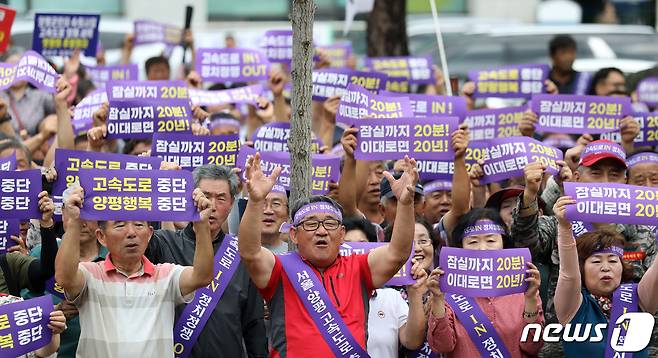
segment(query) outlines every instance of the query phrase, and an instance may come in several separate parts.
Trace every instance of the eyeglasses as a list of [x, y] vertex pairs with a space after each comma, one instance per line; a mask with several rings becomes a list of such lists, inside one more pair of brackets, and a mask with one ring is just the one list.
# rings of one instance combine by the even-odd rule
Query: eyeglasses
[[418, 240], [414, 240], [414, 244], [419, 246], [422, 247], [426, 247], [431, 245], [432, 243], [433, 242], [429, 239], [422, 239]]
[[314, 231], [318, 230], [321, 224], [327, 231], [332, 231], [338, 229], [342, 223], [338, 220], [334, 219], [327, 219], [322, 221], [314, 220], [309, 220], [301, 222], [298, 226], [300, 226], [306, 231]]

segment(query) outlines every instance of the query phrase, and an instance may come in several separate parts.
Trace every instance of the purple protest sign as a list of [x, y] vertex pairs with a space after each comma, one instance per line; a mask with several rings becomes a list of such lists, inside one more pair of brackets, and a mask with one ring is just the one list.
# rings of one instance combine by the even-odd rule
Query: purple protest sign
[[[452, 180], [454, 172], [454, 159], [452, 158], [446, 160], [426, 160], [420, 159], [416, 160], [419, 177], [422, 181], [429, 180]], [[487, 142], [482, 141], [480, 142], [471, 142], [466, 150], [465, 158], [466, 166], [466, 170], [470, 172], [472, 165], [483, 158], [486, 151]]]
[[531, 261], [530, 251], [526, 248], [495, 250], [473, 250], [450, 247], [442, 247], [439, 258], [439, 266], [445, 271], [438, 281], [442, 292], [460, 294], [469, 297], [493, 297], [525, 292], [527, 287], [526, 276], [526, 263]]
[[518, 107], [509, 107], [497, 109], [492, 109], [472, 110], [467, 112], [464, 121], [469, 126], [470, 140], [477, 141], [488, 140], [498, 138], [503, 138], [515, 136], [522, 136], [518, 128], [518, 124], [521, 120], [526, 107], [522, 106]]
[[269, 62], [263, 53], [257, 50], [230, 48], [216, 49], [206, 48], [202, 48], [197, 50], [196, 58], [195, 62], [196, 70], [205, 81], [218, 82], [248, 82], [268, 79], [270, 66]]
[[649, 77], [640, 81], [637, 86], [636, 93], [637, 91], [638, 101], [646, 104], [653, 107], [658, 106], [658, 77]]
[[190, 100], [193, 105], [210, 106], [217, 106], [229, 104], [255, 104], [257, 98], [261, 96], [263, 92], [263, 85], [259, 84], [223, 90], [214, 90], [214, 91], [189, 88], [189, 94]]
[[16, 169], [16, 153], [14, 150], [11, 155], [4, 157], [0, 158], [0, 171], [12, 171]]
[[[260, 127], [257, 130], [252, 136], [253, 148], [258, 151], [263, 152], [289, 152], [288, 141], [290, 134], [290, 122], [273, 122]], [[318, 153], [321, 146], [321, 144], [312, 132], [311, 153]]]
[[0, 254], [6, 253], [8, 248], [13, 246], [17, 244], [11, 238], [11, 236], [19, 237], [20, 231], [20, 221], [17, 219], [0, 219]]
[[[400, 95], [408, 95], [409, 89], [410, 83], [409, 85], [409, 80], [403, 77], [394, 77], [388, 76], [385, 81], [385, 85], [384, 87], [385, 91], [389, 92], [389, 96], [392, 93], [396, 93]], [[385, 94], [383, 93], [380, 91], [381, 94]]]
[[382, 73], [356, 71], [348, 69], [325, 69], [313, 71], [312, 76], [313, 88], [312, 99], [318, 101], [323, 101], [332, 96], [342, 96], [346, 90], [349, 84], [353, 84], [358, 85], [368, 90], [376, 93], [380, 90], [385, 89], [387, 75]]
[[41, 218], [41, 214], [38, 204], [38, 195], [42, 190], [41, 172], [37, 169], [33, 170], [19, 171], [0, 171], [0, 218], [23, 219]]
[[[366, 254], [375, 249], [389, 244], [388, 243], [380, 242], [345, 242], [340, 247], [340, 256], [349, 256], [355, 254]], [[395, 275], [383, 285], [386, 286], [404, 286], [412, 284], [416, 282], [413, 278], [411, 271], [413, 250], [412, 250], [409, 257], [405, 263]]]
[[468, 75], [469, 79], [475, 82], [475, 90], [472, 96], [476, 98], [488, 97], [511, 98], [530, 98], [532, 95], [545, 92], [545, 88], [544, 81], [549, 78], [550, 66], [543, 64], [529, 64], [523, 65], [508, 66], [500, 68], [484, 70], [470, 71]]
[[147, 20], [139, 20], [134, 22], [134, 44], [138, 45], [154, 43], [162, 43], [173, 46], [181, 43], [182, 37], [182, 32], [181, 28], [175, 26]]
[[539, 161], [546, 166], [546, 170], [552, 174], [557, 175], [559, 171], [559, 167], [556, 162], [563, 159], [563, 155], [562, 151], [544, 144], [538, 141], [528, 137], [511, 137], [507, 138], [500, 138], [487, 141], [487, 147], [483, 148], [483, 159], [485, 162], [482, 168], [485, 174], [479, 182], [485, 184], [501, 181], [518, 176], [523, 176], [523, 169], [528, 163]]
[[140, 157], [131, 155], [97, 152], [82, 151], [59, 149], [55, 150], [55, 168], [58, 174], [57, 179], [53, 184], [53, 188], [52, 192], [56, 215], [61, 215], [61, 210], [63, 202], [62, 194], [67, 187], [78, 181], [78, 174], [81, 169], [125, 170], [148, 171], [159, 169], [162, 159], [155, 157]]
[[[561, 135], [558, 134], [545, 138], [542, 142], [547, 145], [560, 149], [567, 150], [577, 145], [576, 141], [572, 139], [572, 138], [568, 136], [562, 137], [563, 134]], [[600, 138], [603, 139], [605, 138]]]
[[[332, 155], [318, 154], [312, 154], [312, 172], [311, 177], [312, 183], [311, 187], [313, 195], [321, 195], [326, 194], [329, 190], [329, 182], [333, 182], [338, 183], [340, 176], [340, 157]], [[282, 185], [286, 190], [290, 190], [291, 178], [291, 170], [290, 157], [289, 153], [262, 152], [261, 155], [261, 167], [264, 173], [268, 175], [277, 167], [283, 168], [277, 182]], [[238, 158], [238, 162], [237, 166], [243, 169], [243, 173], [248, 159], [256, 153], [254, 149], [246, 146], [242, 146]]]
[[465, 98], [459, 96], [446, 96], [434, 95], [412, 94], [402, 94], [387, 92], [383, 92], [382, 94], [397, 96], [404, 96], [409, 98], [414, 117], [454, 116], [459, 117], [461, 120], [467, 114]]
[[97, 88], [102, 88], [106, 87], [107, 83], [111, 81], [116, 81], [131, 80], [135, 81], [139, 79], [139, 70], [137, 64], [128, 64], [126, 65], [118, 65], [104, 66], [86, 67], [85, 70], [91, 80]]
[[31, 50], [24, 53], [17, 64], [0, 63], [0, 90], [4, 90], [12, 86], [15, 82], [25, 80], [41, 90], [51, 93], [55, 93], [55, 83], [59, 76], [53, 67], [39, 54]]
[[190, 106], [188, 89], [183, 81], [118, 81], [110, 83], [107, 89], [109, 100], [109, 109], [107, 127], [108, 132], [107, 139], [122, 138], [150, 138], [153, 133], [174, 132], [191, 133], [190, 121], [192, 114]]
[[[636, 113], [632, 114], [634, 120], [638, 123], [640, 130], [633, 142], [634, 146], [651, 146], [658, 145], [658, 113]], [[615, 142], [622, 143], [620, 130], [616, 129], [617, 130], [607, 133], [600, 134], [600, 139], [606, 139]]]
[[575, 199], [577, 203], [566, 207], [566, 219], [574, 221], [580, 221], [592, 223], [609, 223], [651, 225], [658, 225], [658, 189], [650, 187], [608, 183], [598, 183], [564, 182], [565, 194]]
[[71, 122], [75, 134], [78, 135], [85, 132], [93, 127], [93, 114], [101, 107], [103, 103], [108, 101], [107, 94], [105, 89], [97, 89], [89, 94], [76, 105], [74, 109], [74, 114]]
[[190, 134], [164, 134], [156, 133], [153, 137], [151, 155], [159, 157], [164, 161], [177, 163], [182, 169], [191, 170], [199, 166], [208, 164], [235, 167], [240, 147], [239, 134], [221, 135], [223, 136], [210, 135], [198, 136]]
[[341, 123], [346, 126], [350, 126], [359, 122], [364, 118], [370, 117], [381, 118], [394, 118], [413, 117], [413, 114], [408, 97], [379, 95], [372, 93], [359, 85], [349, 84], [346, 90], [342, 95], [336, 116], [336, 122]]
[[429, 84], [434, 83], [432, 60], [431, 56], [421, 57], [399, 56], [395, 57], [382, 57], [366, 58], [365, 62], [365, 66], [374, 71], [381, 72], [393, 77], [403, 77], [409, 80], [409, 84]]
[[363, 119], [355, 123], [359, 129], [358, 135], [358, 145], [354, 154], [357, 160], [376, 160], [399, 159], [407, 155], [411, 158], [434, 160], [449, 160], [454, 158], [451, 141], [451, 135], [458, 127], [458, 117], [439, 117], [437, 118], [393, 118]]
[[619, 128], [620, 119], [630, 113], [631, 107], [630, 97], [589, 96], [565, 95], [556, 95], [541, 94], [532, 96], [531, 109], [539, 117], [536, 126], [536, 131], [579, 134], [587, 133], [592, 134], [599, 134], [609, 132]]
[[191, 172], [180, 170], [164, 170], [142, 171], [88, 169], [79, 172], [80, 185], [85, 189], [85, 196], [83, 206], [81, 210], [81, 218], [85, 220], [131, 220], [154, 221], [170, 221], [173, 217], [181, 221], [199, 221], [199, 214], [195, 206], [192, 195], [194, 188], [194, 183]]
[[319, 46], [318, 49], [322, 51], [327, 55], [331, 65], [329, 66], [336, 68], [343, 68], [348, 67], [348, 60], [352, 53], [352, 45], [351, 41], [346, 43], [342, 43], [325, 46]]
[[0, 306], [0, 335], [2, 338], [2, 343], [0, 346], [0, 356], [5, 357], [18, 357], [37, 350], [50, 342], [52, 338], [52, 332], [48, 326], [50, 319], [50, 314], [54, 308], [50, 294], [23, 301], [14, 302]]
[[84, 14], [53, 14], [35, 13], [32, 48], [33, 50], [46, 56], [71, 56], [75, 49], [79, 49], [88, 57], [95, 57], [99, 40], [99, 33], [98, 28], [100, 20], [100, 15]]
[[292, 45], [293, 41], [292, 36], [292, 30], [271, 30], [266, 32], [262, 40], [261, 46], [270, 62], [290, 63], [292, 60]]

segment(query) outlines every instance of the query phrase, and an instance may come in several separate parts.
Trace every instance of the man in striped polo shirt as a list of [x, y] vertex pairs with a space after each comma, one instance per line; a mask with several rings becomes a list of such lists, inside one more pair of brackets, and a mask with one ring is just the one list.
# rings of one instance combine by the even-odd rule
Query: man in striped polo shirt
[[154, 230], [144, 221], [112, 221], [100, 222], [95, 236], [110, 251], [105, 261], [97, 262], [80, 262], [78, 237], [81, 229], [80, 212], [84, 195], [82, 187], [77, 187], [64, 204], [68, 223], [56, 260], [56, 280], [64, 288], [67, 299], [73, 302], [79, 309], [81, 334], [76, 357], [173, 357], [174, 305], [190, 302], [196, 289], [205, 286], [211, 281], [213, 272], [213, 253], [209, 226], [210, 202], [198, 188], [193, 192], [193, 199], [200, 212], [200, 221], [193, 223], [198, 241], [192, 268], [171, 264], [153, 264], [143, 255]]

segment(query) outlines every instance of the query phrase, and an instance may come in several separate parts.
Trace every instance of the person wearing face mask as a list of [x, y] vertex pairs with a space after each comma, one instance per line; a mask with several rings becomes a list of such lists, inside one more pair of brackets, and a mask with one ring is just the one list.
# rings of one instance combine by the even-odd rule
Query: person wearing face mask
[[[606, 357], [615, 355], [608, 332], [621, 313], [643, 311], [654, 315], [658, 310], [658, 264], [654, 261], [644, 274], [637, 285], [633, 284], [634, 270], [624, 258], [625, 238], [617, 232], [604, 230], [587, 232], [574, 239], [571, 222], [565, 219], [566, 206], [573, 205], [577, 202], [569, 196], [559, 198], [554, 208], [558, 223], [558, 250], [560, 258], [559, 276], [555, 293], [555, 310], [560, 324], [587, 324], [608, 323], [608, 327], [602, 330], [602, 335], [607, 338], [597, 342], [588, 341], [582, 342], [571, 342], [563, 341], [564, 350], [567, 357]], [[647, 357], [648, 349], [633, 353], [633, 357]]]
[[[540, 166], [535, 174], [526, 173], [526, 187], [524, 193], [520, 195], [516, 207], [513, 212], [512, 236], [517, 247], [526, 247], [530, 249], [534, 261], [544, 264], [549, 268], [548, 290], [545, 315], [547, 323], [558, 323], [554, 306], [554, 294], [558, 279], [560, 258], [557, 249], [558, 219], [554, 216], [540, 215], [538, 208], [537, 194], [544, 167]], [[625, 184], [627, 180], [626, 173], [627, 169], [625, 150], [618, 144], [605, 140], [597, 140], [586, 145], [582, 151], [577, 169], [573, 174], [573, 181], [589, 183], [616, 183]], [[626, 261], [632, 266], [634, 273], [633, 281], [639, 281], [649, 267], [656, 254], [655, 236], [649, 226], [603, 223], [588, 223], [576, 222], [573, 226], [576, 237], [586, 231], [606, 229], [619, 233], [624, 237], [624, 249]], [[542, 355], [550, 356], [561, 354], [562, 346], [557, 343], [547, 343], [542, 350]]]
[[[473, 309], [479, 309], [483, 319], [491, 321], [499, 339], [498, 343], [503, 345], [512, 357], [536, 356], [543, 342], [520, 342], [520, 336], [526, 324], [537, 323], [543, 326], [544, 320], [538, 290], [540, 283], [540, 275], [535, 265], [528, 262], [526, 271], [528, 284], [526, 292], [502, 296], [470, 298], [474, 305]], [[446, 298], [444, 293], [440, 289], [438, 280], [444, 272], [439, 266], [430, 273], [428, 288], [431, 292], [428, 334], [428, 341], [433, 351], [443, 353], [448, 357], [475, 357], [480, 355], [479, 342], [471, 338], [464, 325], [455, 315], [455, 302], [450, 298]], [[461, 217], [452, 233], [451, 246], [474, 250], [498, 250], [512, 247], [513, 243], [500, 216], [494, 210], [477, 208]]]

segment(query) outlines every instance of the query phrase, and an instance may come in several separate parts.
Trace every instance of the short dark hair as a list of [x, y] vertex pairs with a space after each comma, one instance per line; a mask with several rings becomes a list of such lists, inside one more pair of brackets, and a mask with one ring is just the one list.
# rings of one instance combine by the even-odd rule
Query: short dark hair
[[152, 141], [151, 139], [131, 139], [127, 141], [126, 142], [123, 148], [123, 154], [130, 154], [138, 144], [142, 143], [146, 144], [151, 145]]
[[156, 56], [150, 58], [146, 60], [145, 65], [145, 70], [148, 75], [148, 73], [150, 68], [155, 65], [159, 64], [163, 64], [167, 66], [168, 70], [170, 67], [170, 63], [169, 65], [168, 59], [163, 56]]
[[30, 166], [32, 162], [32, 154], [29, 148], [28, 148], [20, 141], [16, 137], [11, 137], [7, 139], [4, 139], [0, 144], [0, 152], [1, 152], [9, 148], [13, 148], [15, 150], [19, 150], [23, 151]]
[[[599, 230], [595, 231], [587, 232], [578, 237], [576, 241], [576, 246], [578, 254], [579, 263], [581, 274], [581, 282], [583, 286], [585, 285], [584, 268], [585, 260], [592, 255], [594, 251], [600, 250], [616, 246], [623, 249], [625, 241], [623, 237], [619, 233], [607, 230]], [[621, 282], [629, 282], [633, 280], [634, 276], [634, 272], [630, 263], [626, 262], [622, 257], [621, 262], [623, 268]]]
[[[415, 224], [420, 224], [425, 227], [428, 233], [432, 243], [433, 249], [435, 252], [442, 246], [440, 238], [438, 231], [434, 229], [430, 223], [422, 216], [416, 215], [415, 218]], [[384, 242], [390, 242], [392, 238], [393, 230], [393, 225], [388, 225], [384, 231]]]
[[464, 232], [466, 228], [474, 224], [479, 220], [484, 219], [489, 219], [503, 228], [507, 232], [502, 235], [504, 248], [513, 248], [513, 243], [509, 234], [507, 231], [507, 227], [500, 215], [498, 211], [490, 208], [476, 208], [471, 210], [460, 218], [452, 233], [451, 242], [451, 246], [456, 247], [463, 247]]
[[624, 77], [624, 73], [620, 69], [613, 67], [606, 67], [608, 68], [603, 68], [597, 71], [591, 78], [589, 87], [586, 93], [588, 95], [595, 95], [595, 89], [597, 85], [605, 81], [608, 77], [610, 73], [615, 72]]
[[291, 207], [291, 213], [290, 217], [293, 218], [298, 210], [302, 208], [305, 205], [316, 202], [326, 202], [330, 204], [340, 211], [342, 217], [344, 213], [342, 206], [337, 202], [331, 198], [327, 196], [321, 195], [313, 195], [306, 198], [298, 199]]
[[354, 230], [359, 230], [363, 232], [369, 242], [377, 242], [377, 235], [376, 230], [373, 224], [365, 218], [357, 217], [352, 216], [344, 219], [343, 224], [345, 227], [346, 232]]
[[576, 41], [569, 35], [558, 35], [553, 37], [549, 43], [549, 53], [552, 57], [558, 50], [567, 49], [571, 49], [576, 50], [577, 46]]

